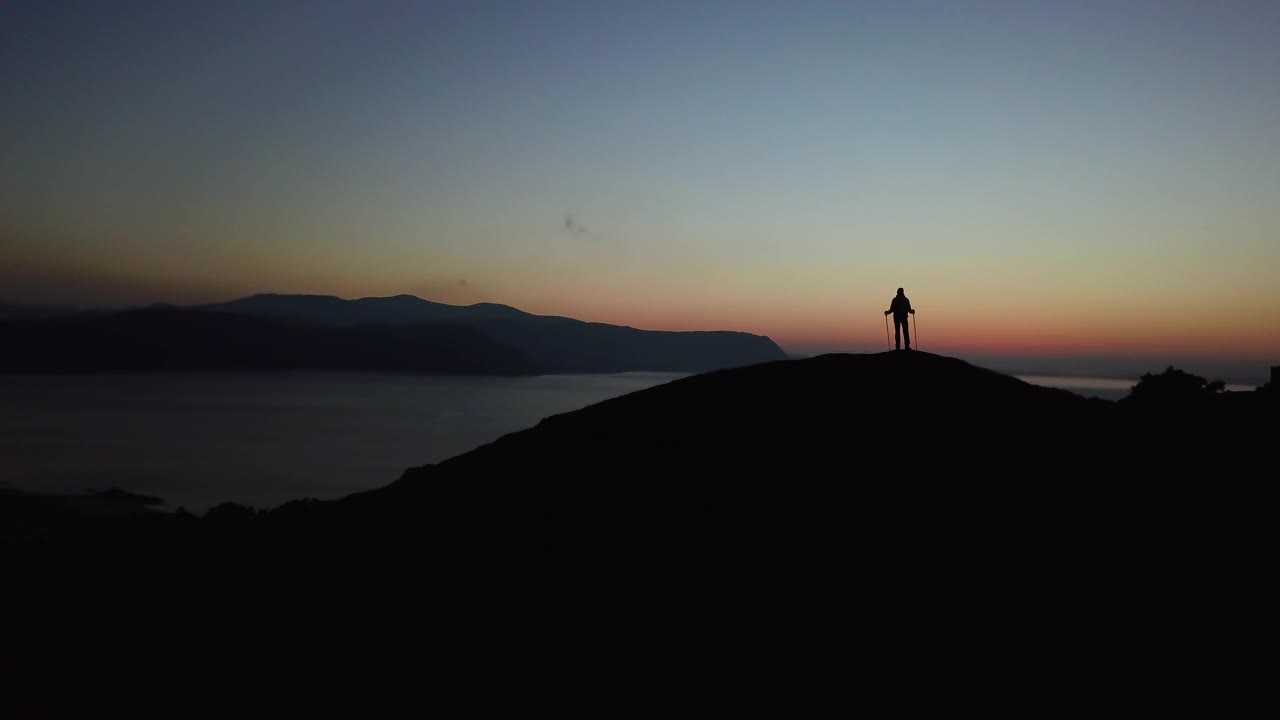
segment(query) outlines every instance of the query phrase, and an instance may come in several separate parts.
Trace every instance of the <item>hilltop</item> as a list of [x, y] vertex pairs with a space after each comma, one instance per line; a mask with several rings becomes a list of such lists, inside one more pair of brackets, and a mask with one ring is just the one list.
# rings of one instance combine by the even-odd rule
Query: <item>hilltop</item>
[[[151, 516], [101, 524], [20, 554], [12, 574], [26, 591], [22, 614], [51, 613], [60, 625], [29, 624], [17, 649], [29, 688], [40, 677], [146, 677], [159, 687], [226, 699], [263, 693], [329, 707], [337, 690], [357, 707], [532, 706], [549, 695], [558, 707], [602, 692], [605, 713], [690, 690], [722, 699], [735, 688], [779, 688], [796, 701], [824, 699], [870, 707], [923, 692], [948, 706], [996, 676], [1009, 693], [1048, 688], [1086, 667], [1100, 673], [1195, 667], [1206, 659], [1240, 673], [1262, 671], [1234, 661], [1252, 649], [1273, 599], [1265, 577], [1275, 493], [1268, 477], [1249, 470], [1274, 427], [1274, 406], [1263, 393], [1226, 394], [1183, 406], [1109, 403], [1041, 387], [935, 354], [904, 352], [768, 363], [689, 377], [552, 418], [437, 465], [412, 468], [390, 486], [331, 502], [298, 501], [264, 513], [226, 505], [205, 516]], [[76, 609], [93, 597], [92, 620]], [[166, 628], [193, 628], [185, 639]]]

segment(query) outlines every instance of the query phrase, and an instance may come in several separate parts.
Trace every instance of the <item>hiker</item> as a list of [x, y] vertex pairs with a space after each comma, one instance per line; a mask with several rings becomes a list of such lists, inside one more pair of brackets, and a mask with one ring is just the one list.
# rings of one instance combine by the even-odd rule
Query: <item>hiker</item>
[[907, 350], [911, 349], [908, 325], [908, 315], [915, 315], [915, 310], [911, 306], [909, 299], [905, 296], [903, 288], [899, 287], [896, 295], [891, 302], [890, 309], [883, 312], [887, 316], [892, 312], [894, 320], [895, 349], [902, 349], [902, 340], [905, 336]]

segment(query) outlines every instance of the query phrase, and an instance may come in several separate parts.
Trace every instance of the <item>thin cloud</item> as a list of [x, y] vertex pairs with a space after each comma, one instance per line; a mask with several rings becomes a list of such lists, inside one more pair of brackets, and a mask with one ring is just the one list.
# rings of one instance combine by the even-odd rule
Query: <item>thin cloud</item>
[[565, 231], [572, 235], [579, 237], [588, 238], [594, 237], [594, 233], [589, 228], [575, 220], [572, 215], [566, 215], [564, 219], [564, 227]]

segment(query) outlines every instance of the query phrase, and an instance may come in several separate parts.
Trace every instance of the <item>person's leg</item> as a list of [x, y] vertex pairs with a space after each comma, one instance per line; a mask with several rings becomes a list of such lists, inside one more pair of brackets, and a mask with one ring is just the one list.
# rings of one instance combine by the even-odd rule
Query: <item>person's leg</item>
[[901, 349], [901, 323], [895, 315], [894, 322], [894, 327], [895, 349]]
[[909, 330], [909, 317], [904, 317], [902, 321], [902, 328], [906, 349], [910, 350], [911, 346]]

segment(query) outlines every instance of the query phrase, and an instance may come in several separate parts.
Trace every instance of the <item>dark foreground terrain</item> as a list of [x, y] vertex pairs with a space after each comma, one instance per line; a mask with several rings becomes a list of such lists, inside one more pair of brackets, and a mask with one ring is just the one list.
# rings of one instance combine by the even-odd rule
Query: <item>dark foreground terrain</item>
[[[136, 513], [100, 518], [4, 546], [6, 637], [0, 645], [0, 674], [10, 679], [5, 703], [26, 713], [127, 712], [294, 714], [307, 710], [354, 711], [583, 709], [603, 717], [649, 705], [666, 715], [724, 711], [767, 695], [791, 709], [819, 703], [842, 714], [939, 708], [1037, 713], [1081, 703], [1095, 711], [1144, 708], [1208, 688], [1220, 708], [1270, 676], [1275, 622], [1275, 393], [1196, 394], [1115, 404], [1041, 387], [924, 352], [778, 362], [691, 377], [562, 415], [435, 466], [413, 468], [389, 487], [333, 502], [295, 502], [266, 513], [225, 505], [203, 517]], [[1119, 691], [1148, 698], [1137, 706], [1100, 699]]]

